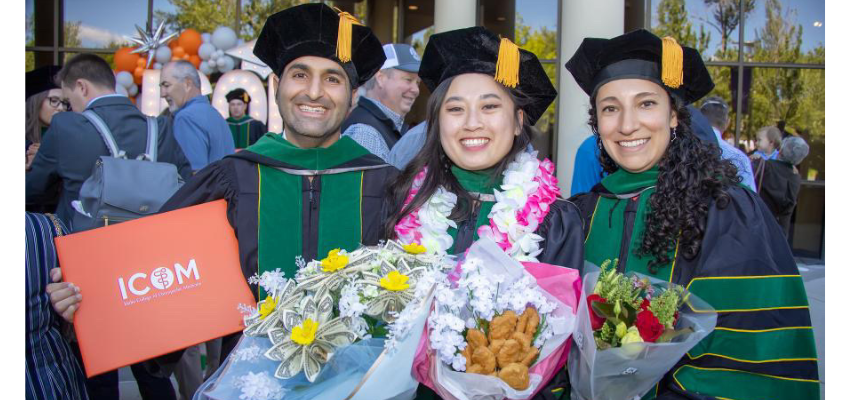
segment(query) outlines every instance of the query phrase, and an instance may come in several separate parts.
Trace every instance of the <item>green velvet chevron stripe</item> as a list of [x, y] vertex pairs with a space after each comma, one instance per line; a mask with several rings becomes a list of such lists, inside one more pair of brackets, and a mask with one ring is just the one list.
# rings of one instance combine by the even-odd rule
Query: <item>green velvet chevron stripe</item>
[[694, 278], [686, 288], [714, 307], [717, 312], [744, 312], [783, 309], [808, 308], [808, 303], [803, 282], [799, 275], [778, 275], [774, 276], [737, 276]]
[[684, 390], [718, 398], [730, 400], [760, 399], [783, 400], [818, 399], [820, 390], [819, 382], [815, 380], [788, 378], [721, 368], [702, 368], [689, 365], [684, 365], [673, 374], [674, 382]]
[[756, 363], [791, 361], [817, 361], [817, 356], [812, 327], [792, 327], [762, 330], [735, 330], [719, 327], [692, 349], [687, 355], [692, 359], [696, 359], [706, 356], [715, 356], [741, 362]]

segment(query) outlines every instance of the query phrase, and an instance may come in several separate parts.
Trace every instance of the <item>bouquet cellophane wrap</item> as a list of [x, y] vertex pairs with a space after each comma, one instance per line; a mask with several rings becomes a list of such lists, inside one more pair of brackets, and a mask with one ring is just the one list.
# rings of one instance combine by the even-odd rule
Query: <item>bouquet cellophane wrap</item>
[[506, 275], [506, 283], [519, 279], [526, 274], [530, 274], [549, 300], [555, 302], [557, 306], [552, 316], [565, 318], [565, 326], [543, 345], [538, 358], [529, 370], [531, 385], [525, 390], [519, 391], [512, 388], [499, 378], [485, 375], [455, 371], [448, 365], [444, 364], [430, 347], [426, 329], [420, 341], [413, 367], [413, 373], [417, 380], [439, 394], [444, 399], [475, 400], [527, 399], [534, 396], [565, 364], [570, 348], [569, 338], [575, 325], [575, 312], [581, 287], [579, 272], [574, 269], [540, 263], [519, 263], [508, 256], [493, 242], [488, 239], [481, 239], [471, 246], [466, 257], [477, 257], [483, 260], [482, 265], [492, 273]]
[[[594, 339], [586, 297], [593, 292], [600, 273], [599, 267], [587, 262], [585, 268], [583, 291], [578, 308], [576, 328], [573, 337], [576, 343], [575, 350], [569, 355], [568, 368], [573, 400], [624, 400], [642, 396], [654, 388], [655, 384], [693, 347], [714, 330], [717, 315], [713, 307], [690, 292], [687, 302], [679, 309], [679, 320], [674, 328], [679, 329], [692, 326], [694, 332], [681, 335], [668, 343], [630, 343], [619, 347], [602, 350], [598, 350]], [[667, 287], [671, 283], [641, 274], [635, 273], [640, 278], [649, 278], [650, 282], [657, 289]]]
[[[416, 319], [405, 338], [400, 339], [392, 351], [385, 350], [385, 339], [373, 338], [359, 341], [337, 351], [322, 368], [315, 381], [311, 384], [302, 372], [290, 379], [274, 379], [274, 372], [281, 362], [268, 359], [262, 355], [273, 346], [268, 336], [256, 337], [244, 335], [218, 371], [199, 387], [192, 400], [224, 400], [241, 399], [242, 390], [238, 385], [239, 378], [251, 373], [255, 374], [264, 373], [281, 385], [286, 400], [375, 400], [388, 399], [409, 400], [415, 397], [418, 383], [409, 372], [427, 317], [433, 294], [419, 303], [409, 305], [420, 307]], [[245, 359], [246, 350], [259, 355], [256, 359]], [[251, 351], [254, 345], [258, 350]]]

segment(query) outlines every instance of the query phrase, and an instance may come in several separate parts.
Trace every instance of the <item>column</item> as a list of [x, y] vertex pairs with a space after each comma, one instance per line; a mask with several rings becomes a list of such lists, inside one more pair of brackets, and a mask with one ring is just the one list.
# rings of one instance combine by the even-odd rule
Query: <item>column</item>
[[435, 17], [434, 21], [435, 29], [435, 33], [439, 33], [452, 30], [476, 26], [476, 10], [477, 0], [435, 0]]
[[559, 185], [565, 197], [570, 193], [570, 189], [576, 152], [581, 143], [592, 133], [588, 125], [589, 99], [564, 67], [585, 37], [610, 38], [624, 33], [624, 0], [597, 0], [593, 1], [564, 1], [561, 5], [559, 82], [559, 107], [557, 137], [557, 158], [556, 162]]

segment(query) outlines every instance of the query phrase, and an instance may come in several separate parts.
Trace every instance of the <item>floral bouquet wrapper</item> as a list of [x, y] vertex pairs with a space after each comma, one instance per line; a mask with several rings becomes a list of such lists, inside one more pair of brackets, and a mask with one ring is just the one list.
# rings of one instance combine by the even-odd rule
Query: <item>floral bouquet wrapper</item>
[[306, 400], [310, 399], [333, 400], [412, 399], [415, 395], [418, 383], [410, 373], [399, 373], [410, 370], [428, 314], [427, 309], [432, 297], [424, 300], [421, 310], [411, 310], [409, 332], [404, 338], [396, 338], [396, 344], [389, 351], [385, 345], [386, 339], [371, 338], [362, 340], [338, 350], [323, 368], [313, 383], [309, 382], [303, 372], [290, 379], [276, 379], [273, 374], [280, 363], [262, 356], [273, 346], [270, 338], [244, 335], [218, 371], [199, 387], [192, 400]]
[[[194, 395], [193, 400], [298, 400], [305, 399], [334, 400], [413, 399], [419, 384], [409, 372], [428, 316], [436, 280], [445, 280], [445, 274], [438, 268], [429, 269], [422, 266], [436, 263], [437, 259], [403, 256], [413, 264], [401, 259], [401, 247], [392, 242], [378, 247], [362, 248], [348, 254], [333, 249], [320, 270], [301, 276], [302, 272], [319, 261], [303, 264], [295, 281], [283, 278], [279, 270], [265, 273], [257, 280], [271, 295], [246, 317], [246, 328], [240, 341], [216, 373], [200, 386]], [[365, 296], [366, 290], [352, 291], [356, 285], [388, 287], [392, 289], [375, 289], [376, 295]], [[369, 327], [356, 324], [368, 313], [374, 314], [379, 322]], [[309, 364], [311, 357], [321, 358], [321, 364]], [[401, 298], [410, 300], [400, 304]]]
[[508, 256], [493, 242], [488, 239], [482, 239], [472, 245], [465, 258], [477, 257], [483, 260], [482, 265], [487, 268], [489, 273], [507, 275], [506, 283], [527, 276], [533, 277], [547, 299], [557, 305], [551, 315], [560, 320], [551, 337], [546, 340], [540, 350], [540, 355], [529, 370], [531, 384], [526, 390], [515, 390], [498, 377], [455, 371], [452, 367], [441, 361], [439, 355], [431, 347], [426, 326], [419, 344], [413, 366], [413, 374], [419, 382], [429, 387], [445, 399], [472, 400], [526, 399], [534, 396], [565, 364], [571, 345], [569, 338], [575, 326], [575, 310], [577, 309], [581, 285], [578, 270], [540, 263], [519, 263]]
[[[620, 347], [615, 347], [602, 350], [598, 349], [594, 338], [586, 295], [581, 296], [577, 316], [577, 322], [573, 337], [576, 347], [569, 355], [568, 366], [571, 389], [571, 398], [575, 400], [619, 400], [639, 398], [645, 394], [695, 345], [713, 331], [716, 323], [717, 314], [710, 305], [696, 296], [685, 291], [686, 301], [679, 310], [679, 318], [675, 325], [676, 329], [691, 328], [692, 332], [681, 334], [669, 342], [663, 343], [641, 342], [624, 344]], [[583, 294], [592, 293], [600, 274], [599, 268], [590, 263], [585, 263], [584, 289]], [[649, 278], [649, 283], [658, 288], [666, 288], [671, 283], [636, 273], [637, 278]]]

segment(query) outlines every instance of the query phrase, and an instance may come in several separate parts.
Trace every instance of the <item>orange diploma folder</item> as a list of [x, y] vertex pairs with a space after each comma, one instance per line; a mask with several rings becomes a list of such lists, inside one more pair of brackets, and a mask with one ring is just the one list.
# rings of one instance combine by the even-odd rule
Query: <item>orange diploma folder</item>
[[226, 217], [226, 201], [220, 200], [58, 238], [56, 245], [64, 280], [78, 286], [83, 297], [79, 310], [75, 314], [74, 324], [88, 378], [89, 377], [152, 358], [242, 330], [242, 316], [239, 311], [239, 304], [256, 305], [253, 296], [241, 271], [236, 236]]

